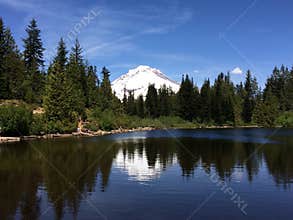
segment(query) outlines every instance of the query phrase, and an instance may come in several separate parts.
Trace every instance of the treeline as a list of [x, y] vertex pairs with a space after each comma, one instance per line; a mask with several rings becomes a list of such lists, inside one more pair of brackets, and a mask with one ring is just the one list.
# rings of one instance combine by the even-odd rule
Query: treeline
[[[2, 19], [0, 19], [0, 99], [5, 100], [14, 99], [21, 100], [34, 106], [42, 106], [45, 110], [45, 115], [34, 117], [36, 126], [41, 130], [45, 130], [51, 132], [56, 132], [64, 130], [76, 130], [76, 125], [77, 121], [86, 118], [86, 109], [98, 108], [102, 111], [109, 109], [115, 109], [115, 112], [123, 113], [122, 106], [118, 98], [112, 93], [110, 79], [109, 81], [110, 72], [104, 67], [102, 71], [102, 81], [98, 80], [96, 67], [89, 65], [82, 55], [82, 49], [77, 39], [69, 52], [67, 49], [64, 40], [61, 38], [57, 48], [57, 53], [46, 71], [44, 67], [44, 50], [39, 29], [36, 20], [32, 20], [26, 29], [26, 38], [23, 39], [24, 47], [24, 51], [20, 52], [17, 46], [9, 28], [5, 26]], [[14, 124], [9, 118], [2, 115], [0, 123], [3, 132], [7, 128], [9, 123]], [[10, 111], [5, 106], [1, 112]], [[11, 132], [6, 131], [6, 133], [15, 133]], [[15, 112], [12, 108], [11, 112]]]
[[[129, 93], [128, 98], [125, 96], [123, 100], [124, 110], [131, 115], [137, 115], [141, 117], [150, 117], [155, 118], [161, 116], [177, 115], [188, 121], [193, 121], [197, 123], [216, 125], [247, 125], [256, 124], [261, 126], [270, 127], [280, 124], [285, 126], [291, 124], [292, 127], [292, 113], [289, 112], [293, 110], [293, 68], [290, 72], [289, 69], [282, 66], [279, 70], [276, 66], [271, 76], [268, 79], [264, 90], [262, 91], [258, 85], [256, 78], [252, 76], [251, 71], [247, 71], [245, 83], [234, 85], [230, 78], [230, 73], [226, 74], [220, 73], [212, 86], [209, 79], [205, 80], [201, 88], [197, 87], [188, 75], [183, 76], [179, 92], [175, 95], [169, 88], [163, 87], [158, 90], [155, 89], [154, 85], [149, 86], [145, 102], [141, 95], [136, 101], [132, 92]], [[280, 121], [275, 120], [281, 115]]]
[[[83, 51], [77, 39], [72, 48], [68, 50], [63, 38], [60, 39], [55, 56], [46, 70], [44, 64], [44, 49], [41, 37], [41, 32], [33, 18], [25, 30], [26, 36], [23, 40], [24, 51], [20, 51], [17, 46], [9, 28], [5, 25], [0, 17], [0, 100], [21, 100], [33, 106], [43, 107], [45, 114], [30, 115], [28, 120], [29, 126], [20, 125], [27, 128], [25, 133], [37, 133], [66, 132], [76, 130], [77, 122], [81, 120], [90, 122], [88, 127], [92, 129], [111, 129], [120, 127], [146, 125], [151, 121], [143, 121], [138, 118], [149, 118], [153, 120], [164, 117], [164, 122], [173, 120], [180, 124], [184, 121], [195, 124], [216, 125], [245, 125], [256, 124], [268, 127], [279, 125], [292, 126], [293, 91], [293, 71], [283, 66], [279, 69], [275, 68], [267, 82], [264, 91], [259, 88], [256, 78], [248, 70], [245, 82], [235, 86], [230, 79], [230, 75], [221, 73], [212, 84], [208, 78], [199, 89], [188, 75], [183, 76], [179, 92], [176, 94], [166, 87], [156, 89], [154, 85], [149, 85], [146, 97], [140, 96], [135, 100], [133, 91], [126, 91], [122, 102], [112, 92], [110, 80], [110, 72], [105, 66], [101, 71], [101, 75], [99, 79], [96, 67], [89, 65], [82, 55]], [[10, 114], [1, 114], [0, 128], [2, 133], [14, 133], [12, 129], [16, 129], [11, 119]], [[7, 107], [1, 107], [0, 112], [10, 112], [17, 114], [22, 111], [11, 110]]]
[[[16, 99], [23, 100], [28, 103], [43, 104], [48, 108], [55, 103], [50, 103], [55, 98], [62, 101], [69, 101], [69, 97], [76, 102], [74, 111], [82, 115], [85, 108], [97, 104], [97, 87], [100, 87], [102, 93], [109, 97], [104, 97], [105, 100], [100, 102], [104, 104], [103, 108], [107, 108], [109, 100], [113, 97], [110, 86], [109, 76], [109, 72], [105, 67], [102, 72], [104, 79], [99, 85], [95, 67], [88, 65], [87, 61], [82, 58], [82, 49], [77, 39], [68, 56], [68, 52], [66, 48], [65, 43], [62, 38], [59, 43], [56, 56], [50, 64], [47, 71], [44, 68], [44, 49], [39, 30], [37, 26], [36, 20], [32, 20], [26, 29], [27, 37], [23, 39], [24, 51], [20, 52], [11, 33], [10, 29], [3, 24], [3, 21], [0, 17], [0, 95], [0, 99]], [[70, 103], [64, 103], [63, 107], [70, 106], [68, 114], [72, 113]], [[54, 118], [54, 115], [50, 115], [50, 118]], [[60, 94], [56, 94], [58, 89]], [[67, 91], [68, 95], [65, 94]]]

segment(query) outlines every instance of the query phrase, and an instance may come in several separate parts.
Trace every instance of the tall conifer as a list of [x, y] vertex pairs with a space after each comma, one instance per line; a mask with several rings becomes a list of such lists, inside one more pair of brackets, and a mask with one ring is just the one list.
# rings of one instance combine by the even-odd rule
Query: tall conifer
[[43, 54], [44, 50], [43, 45], [40, 34], [40, 29], [38, 28], [36, 20], [32, 19], [30, 23], [26, 29], [27, 37], [23, 39], [24, 45], [24, 61], [26, 69], [26, 80], [25, 84], [26, 88], [26, 95], [25, 99], [29, 102], [40, 102], [41, 98], [41, 94], [44, 86], [44, 72], [43, 74], [44, 61]]
[[155, 118], [159, 116], [158, 99], [158, 94], [154, 84], [150, 84], [152, 85], [149, 85], [148, 90], [146, 97], [146, 101], [145, 102], [147, 113], [150, 117]]

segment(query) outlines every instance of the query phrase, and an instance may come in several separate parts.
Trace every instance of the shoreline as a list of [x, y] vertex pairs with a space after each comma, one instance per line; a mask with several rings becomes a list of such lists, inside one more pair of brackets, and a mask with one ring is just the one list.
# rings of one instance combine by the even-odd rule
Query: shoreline
[[[0, 135], [0, 144], [11, 143], [19, 142], [23, 141], [42, 140], [57, 139], [61, 138], [76, 137], [96, 137], [109, 135], [126, 133], [144, 131], [160, 130], [164, 130], [164, 128], [146, 127], [141, 127], [137, 128], [129, 129], [124, 129], [122, 128], [114, 130], [108, 131], [99, 130], [95, 132], [91, 131], [71, 132], [73, 133], [65, 134], [52, 134], [38, 135], [34, 135], [19, 137], [1, 137]], [[201, 129], [223, 129], [244, 128], [262, 128], [260, 127], [255, 125], [251, 125], [249, 126], [209, 126], [205, 127], [183, 128], [177, 127], [167, 128], [170, 129], [196, 129], [194, 130]]]
[[109, 135], [126, 133], [142, 131], [148, 131], [155, 130], [158, 128], [146, 127], [142, 127], [144, 128], [124, 129], [119, 129], [108, 131], [99, 130], [95, 132], [89, 131], [74, 132], [67, 134], [52, 134], [38, 135], [34, 135], [19, 137], [1, 137], [0, 135], [0, 144], [11, 143], [19, 142], [23, 141], [42, 140], [57, 139], [61, 138], [76, 137], [96, 137]]

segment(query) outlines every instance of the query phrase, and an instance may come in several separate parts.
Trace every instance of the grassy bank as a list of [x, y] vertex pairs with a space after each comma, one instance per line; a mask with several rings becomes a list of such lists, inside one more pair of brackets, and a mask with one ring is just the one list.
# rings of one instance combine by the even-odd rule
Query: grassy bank
[[179, 117], [175, 116], [168, 116], [156, 118], [142, 118], [135, 116], [131, 116], [123, 114], [116, 114], [111, 111], [106, 111], [102, 112], [88, 112], [88, 117], [87, 122], [84, 127], [90, 130], [105, 130], [107, 131], [122, 128], [128, 129], [142, 127], [165, 128], [192, 128], [199, 127], [199, 124], [194, 122], [189, 122], [184, 120]]
[[[176, 128], [185, 128], [189, 129], [194, 128], [207, 128], [230, 127], [244, 127], [257, 126], [254, 124], [240, 124], [235, 126], [233, 123], [230, 123], [219, 125], [212, 123], [201, 123], [197, 121], [192, 122], [183, 120], [183, 119], [177, 116], [162, 116], [158, 118], [141, 118], [137, 116], [131, 116], [124, 114], [119, 114], [109, 110], [103, 111], [97, 110], [87, 110], [86, 116], [83, 125], [83, 131], [85, 132], [109, 131], [125, 129], [125, 130], [141, 128], [153, 128], [157, 129]], [[45, 114], [33, 114], [33, 107], [25, 105], [9, 105], [0, 105], [0, 129], [2, 137], [16, 137], [34, 135], [43, 136], [49, 134], [71, 134], [77, 131], [78, 123], [78, 119], [74, 122], [65, 120], [61, 121], [48, 121]], [[285, 112], [276, 118], [275, 127], [293, 127], [293, 112]]]

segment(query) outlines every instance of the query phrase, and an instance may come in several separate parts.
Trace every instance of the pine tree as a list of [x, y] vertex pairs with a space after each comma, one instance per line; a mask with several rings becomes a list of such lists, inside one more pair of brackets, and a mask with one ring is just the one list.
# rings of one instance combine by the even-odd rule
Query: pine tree
[[20, 99], [24, 98], [23, 85], [25, 73], [25, 69], [23, 61], [21, 60], [21, 56], [14, 39], [12, 36], [10, 29], [7, 28], [5, 31], [5, 40], [6, 44], [5, 51], [5, 58], [3, 61], [4, 72], [5, 72], [7, 83], [7, 90], [8, 94], [7, 98], [12, 99]]
[[149, 85], [145, 103], [148, 116], [155, 118], [159, 116], [158, 99], [158, 94], [154, 84], [150, 84], [152, 85]]
[[279, 70], [276, 66], [274, 69], [272, 74], [267, 80], [266, 86], [264, 92], [264, 97], [266, 97], [268, 92], [269, 91], [273, 93], [278, 100], [279, 104], [279, 107], [281, 111], [285, 111], [289, 110], [290, 103], [288, 102], [287, 95], [288, 87], [287, 89], [286, 85], [290, 76], [290, 71], [283, 64]]
[[198, 122], [200, 119], [200, 112], [201, 114], [200, 109], [201, 108], [200, 101], [200, 93], [199, 89], [195, 84], [194, 87], [194, 91], [193, 104], [192, 108], [194, 112], [194, 116], [193, 116]]
[[67, 64], [68, 59], [67, 58], [68, 51], [66, 50], [66, 46], [64, 41], [63, 38], [61, 38], [58, 44], [57, 53], [57, 55], [54, 60], [54, 63], [57, 63], [60, 67], [62, 71], [65, 71], [65, 68]]
[[144, 100], [142, 95], [141, 94], [138, 98], [136, 103], [137, 107], [136, 110], [137, 108], [137, 114], [140, 118], [144, 118], [145, 116], [145, 111]]
[[136, 108], [134, 95], [134, 91], [129, 91], [129, 92], [127, 100], [127, 114], [130, 115], [136, 115]]
[[109, 109], [115, 113], [113, 114], [120, 115], [124, 113], [123, 105], [120, 100], [120, 99], [116, 97], [115, 92], [112, 96], [112, 98], [110, 103], [110, 107]]
[[280, 91], [278, 96], [276, 97], [278, 98], [280, 111], [287, 111], [289, 103], [287, 103], [286, 96], [287, 91], [286, 90], [286, 83], [290, 74], [290, 70], [283, 65], [282, 64], [280, 71], [280, 76], [279, 81]]
[[205, 80], [201, 89], [200, 96], [200, 106], [201, 104], [200, 111], [200, 116], [202, 121], [205, 122], [211, 122], [211, 92], [210, 83], [209, 79], [207, 80]]
[[172, 91], [171, 90], [170, 98], [169, 96], [170, 104], [170, 115], [174, 115], [172, 116], [178, 115], [179, 109], [178, 103], [177, 94]]
[[67, 73], [72, 82], [76, 88], [76, 89], [80, 91], [80, 96], [82, 100], [83, 98], [83, 102], [86, 102], [87, 92], [87, 85], [86, 70], [86, 66], [84, 62], [84, 60], [82, 56], [82, 49], [79, 43], [78, 39], [77, 38], [73, 47], [72, 47], [69, 59], [68, 68], [68, 73]]
[[246, 98], [245, 97], [245, 90], [242, 82], [241, 81], [239, 85], [236, 85], [236, 92], [237, 96], [238, 96], [242, 99]]
[[[66, 78], [65, 71], [62, 67], [61, 59], [59, 59], [62, 55], [64, 51], [66, 51], [65, 47], [62, 43], [62, 47], [60, 47], [60, 42], [57, 50], [57, 54], [53, 62], [48, 69], [48, 75], [46, 83], [45, 91], [43, 99], [43, 104], [46, 111], [47, 119], [50, 121], [61, 121], [70, 117], [66, 114], [70, 112], [70, 109], [66, 108], [68, 106], [66, 102], [68, 98], [64, 95], [67, 91], [65, 90], [66, 82]], [[66, 53], [65, 54], [65, 60], [66, 58]]]
[[44, 104], [43, 104], [46, 111], [46, 114], [49, 121], [61, 121], [68, 118], [67, 114], [71, 110], [65, 107], [69, 106], [66, 103], [68, 97], [64, 96], [65, 92], [67, 92], [65, 89], [65, 73], [60, 70], [62, 69], [58, 63], [55, 63], [50, 66], [48, 73], [48, 77], [46, 85], [45, 94], [43, 100]]
[[223, 92], [224, 99], [222, 104], [223, 104], [224, 113], [225, 117], [225, 122], [233, 123], [235, 122], [234, 107], [235, 103], [235, 99], [234, 86], [230, 79], [230, 75], [229, 73], [225, 76], [224, 85], [224, 94]]
[[128, 102], [126, 92], [127, 91], [125, 87], [124, 90], [124, 94], [122, 102], [124, 113], [127, 113], [127, 100]]
[[284, 90], [286, 91], [285, 95], [286, 103], [287, 107], [285, 108], [289, 111], [293, 111], [293, 67], [291, 71], [288, 75], [286, 82], [284, 86]]
[[245, 87], [244, 85], [245, 90], [245, 94], [243, 106], [242, 116], [245, 123], [250, 123], [252, 120], [252, 116], [255, 105], [255, 96], [258, 89], [257, 88], [257, 83], [255, 78], [253, 79], [250, 71], [248, 71], [246, 76]]
[[23, 90], [22, 86], [24, 79], [24, 66], [18, 49], [14, 39], [9, 28], [5, 28], [2, 20], [0, 17], [0, 99], [23, 99]]
[[266, 91], [267, 93], [264, 101], [260, 100], [257, 103], [253, 113], [253, 121], [257, 123], [259, 125], [265, 127], [274, 127], [276, 122], [276, 118], [278, 117], [279, 111], [279, 107], [278, 98], [274, 95], [270, 89], [269, 89]]
[[50, 66], [48, 72], [48, 76], [44, 98], [44, 106], [46, 110], [46, 114], [49, 121], [76, 122], [79, 117], [84, 115], [84, 103], [80, 96], [82, 92], [76, 85], [72, 80], [67, 69], [64, 69], [64, 65], [67, 61], [66, 53], [63, 52], [66, 51], [66, 47], [61, 40], [57, 49], [57, 54], [53, 62]]
[[230, 74], [225, 75], [222, 73], [220, 73], [215, 81], [214, 85], [211, 90], [212, 96], [212, 118], [216, 123], [221, 125], [226, 123], [235, 124], [235, 105], [236, 101], [235, 94], [235, 89], [233, 84], [230, 79]]
[[40, 102], [41, 98], [41, 95], [44, 83], [44, 75], [42, 71], [44, 66], [44, 62], [43, 55], [44, 50], [40, 35], [40, 31], [37, 26], [37, 23], [35, 19], [32, 19], [26, 30], [27, 38], [23, 40], [24, 44], [24, 61], [26, 69], [26, 80], [25, 84], [26, 88], [26, 95], [25, 99], [29, 102]]
[[2, 18], [0, 16], [0, 99], [4, 99], [7, 98], [8, 94], [7, 93], [7, 89], [8, 85], [7, 78], [4, 71], [4, 65], [5, 47], [5, 29]]
[[245, 90], [242, 82], [241, 81], [239, 85], [236, 85], [235, 90], [234, 108], [234, 119], [235, 125], [242, 125], [243, 123], [242, 117], [243, 105], [244, 100], [245, 96]]
[[[67, 85], [71, 91], [70, 98], [75, 97], [76, 106], [76, 110], [80, 117], [85, 117], [85, 108], [87, 100], [87, 88], [86, 69], [82, 55], [82, 50], [78, 41], [77, 39], [74, 46], [71, 50], [71, 52], [69, 56], [69, 61], [67, 66], [66, 67], [66, 77], [68, 85]], [[61, 53], [59, 56], [56, 57], [62, 57]], [[60, 41], [59, 46], [61, 43]]]
[[87, 102], [87, 107], [93, 107], [97, 104], [98, 98], [98, 79], [97, 74], [96, 67], [90, 66], [87, 69], [87, 95], [88, 93]]
[[101, 95], [101, 101], [100, 105], [102, 110], [105, 110], [110, 108], [113, 100], [113, 95], [110, 80], [110, 71], [105, 67], [103, 67], [102, 72], [103, 79], [102, 80], [100, 89]]
[[168, 88], [164, 85], [160, 88], [158, 92], [158, 96], [159, 110], [159, 115], [162, 116], [167, 116], [171, 114], [171, 110], [170, 95], [171, 94]]
[[223, 106], [223, 102], [224, 86], [223, 87], [224, 81], [224, 74], [222, 73], [220, 73], [215, 81], [214, 85], [212, 89], [212, 117], [216, 123], [221, 124], [222, 124], [225, 122]]
[[195, 89], [192, 80], [190, 80], [188, 75], [186, 75], [184, 79], [184, 76], [183, 76], [181, 84], [179, 91], [177, 95], [178, 99], [179, 111], [179, 117], [180, 115], [183, 119], [191, 121], [195, 118], [196, 106], [196, 98]]

